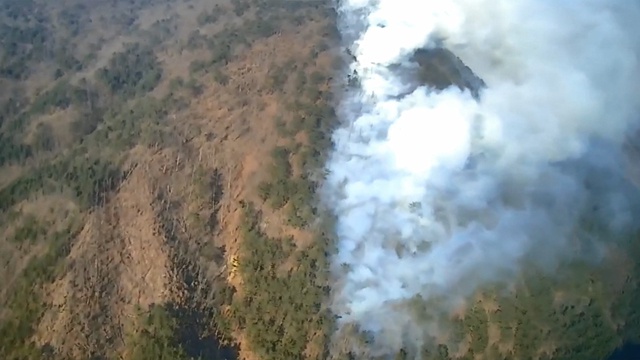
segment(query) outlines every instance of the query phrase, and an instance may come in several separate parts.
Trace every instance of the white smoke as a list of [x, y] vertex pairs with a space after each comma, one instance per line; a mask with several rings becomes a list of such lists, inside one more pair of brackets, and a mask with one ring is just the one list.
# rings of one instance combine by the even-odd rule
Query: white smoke
[[[634, 0], [343, 0], [339, 6], [346, 20], [341, 24], [344, 34], [358, 33], [350, 47], [355, 59], [351, 68], [358, 74], [361, 92], [351, 92], [342, 105], [344, 126], [334, 132], [335, 149], [327, 165], [326, 200], [337, 216], [338, 253], [334, 257], [334, 272], [339, 280], [335, 288], [334, 309], [343, 324], [352, 323], [375, 335], [374, 348], [390, 353], [428, 333], [405, 306], [418, 295], [425, 301], [439, 299], [438, 311], [447, 311], [489, 282], [514, 280], [525, 261], [549, 272], [570, 256], [599, 256], [607, 241], [633, 227], [633, 216], [639, 214], [636, 190], [625, 179], [623, 144], [636, 129], [640, 99], [640, 72], [638, 58], [640, 51], [640, 5]], [[396, 70], [416, 68], [410, 61], [416, 50], [438, 46], [451, 50], [487, 85], [477, 94], [453, 86], [441, 91], [409, 82]]]

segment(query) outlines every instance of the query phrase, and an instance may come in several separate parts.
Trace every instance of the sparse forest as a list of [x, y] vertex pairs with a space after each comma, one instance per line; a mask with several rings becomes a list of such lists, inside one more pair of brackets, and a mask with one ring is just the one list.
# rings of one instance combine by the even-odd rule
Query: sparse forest
[[[3, 260], [0, 323], [0, 355], [3, 359], [98, 358], [161, 359], [232, 358], [325, 358], [332, 323], [325, 306], [328, 292], [327, 258], [330, 242], [313, 224], [316, 213], [314, 191], [320, 179], [316, 175], [334, 118], [330, 85], [335, 57], [330, 44], [336, 44], [333, 9], [302, 1], [237, 1], [213, 3], [202, 1], [76, 1], [56, 2], [3, 0], [1, 17], [0, 96], [0, 220], [4, 234], [0, 254]], [[296, 52], [281, 46], [280, 37], [300, 44]], [[267, 217], [275, 218], [268, 235], [261, 222]], [[269, 128], [275, 129], [270, 138], [261, 138]], [[252, 169], [248, 161], [263, 165]]]
[[[335, 320], [328, 307], [330, 292], [329, 262], [334, 245], [330, 218], [318, 207], [317, 191], [324, 177], [322, 166], [331, 144], [330, 132], [337, 124], [335, 105], [344, 83], [335, 11], [322, 2], [298, 0], [139, 0], [121, 1], [99, 0], [0, 0], [0, 282], [0, 358], [10, 360], [35, 359], [241, 359], [254, 360], [356, 358], [347, 352], [330, 353]], [[445, 341], [421, 349], [425, 359], [602, 359], [624, 339], [639, 339], [640, 265], [625, 260], [598, 273], [581, 271], [578, 263], [567, 281], [553, 281], [533, 273], [523, 278], [513, 297], [486, 290], [457, 322]], [[411, 359], [416, 355], [405, 349], [395, 359]]]

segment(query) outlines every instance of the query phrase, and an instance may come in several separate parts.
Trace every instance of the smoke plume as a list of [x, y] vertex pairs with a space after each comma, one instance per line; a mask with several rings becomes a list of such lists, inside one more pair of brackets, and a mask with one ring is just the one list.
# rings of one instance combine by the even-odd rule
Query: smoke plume
[[[585, 0], [346, 0], [338, 5], [343, 18], [341, 27], [354, 59], [350, 67], [358, 82], [358, 89], [350, 90], [340, 106], [344, 125], [334, 132], [334, 151], [327, 164], [325, 199], [337, 217], [338, 251], [333, 260], [333, 271], [337, 278], [333, 303], [340, 325], [353, 324], [374, 335], [373, 352], [391, 353], [430, 334], [430, 324], [411, 313], [409, 304], [417, 298], [432, 303], [433, 316], [448, 312], [487, 283], [513, 281], [525, 264], [552, 273], [562, 262], [577, 256], [595, 260], [604, 254], [608, 243], [634, 229], [634, 216], [638, 216], [638, 193], [628, 179], [628, 160], [623, 146], [636, 131], [640, 101], [640, 72], [638, 58], [640, 47], [640, 7], [637, 1]], [[460, 59], [471, 71], [459, 71], [451, 86], [441, 87], [420, 83], [418, 53], [452, 53], [450, 66]]]

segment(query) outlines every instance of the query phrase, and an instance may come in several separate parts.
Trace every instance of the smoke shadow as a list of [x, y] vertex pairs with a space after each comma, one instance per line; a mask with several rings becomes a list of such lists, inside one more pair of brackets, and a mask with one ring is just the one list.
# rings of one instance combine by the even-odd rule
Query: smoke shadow
[[176, 330], [176, 337], [187, 355], [192, 358], [200, 359], [219, 360], [238, 360], [238, 348], [234, 346], [224, 346], [214, 334], [202, 336], [203, 331], [206, 327], [208, 319], [212, 318], [214, 314], [208, 314], [203, 311], [185, 307], [177, 306], [170, 306], [169, 311], [172, 318], [177, 319], [178, 327]]
[[640, 359], [640, 343], [626, 342], [612, 353], [606, 360], [635, 360]]

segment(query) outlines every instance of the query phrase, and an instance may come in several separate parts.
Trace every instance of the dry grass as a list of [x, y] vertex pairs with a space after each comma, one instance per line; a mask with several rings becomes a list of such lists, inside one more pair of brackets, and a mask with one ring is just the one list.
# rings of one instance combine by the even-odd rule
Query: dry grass
[[[236, 59], [223, 68], [231, 80], [224, 86], [207, 78], [202, 79], [203, 93], [191, 101], [190, 107], [167, 117], [166, 126], [181, 140], [181, 144], [161, 149], [153, 149], [137, 146], [128, 152], [126, 167], [134, 170], [105, 205], [85, 214], [83, 229], [72, 243], [70, 254], [64, 262], [64, 272], [55, 282], [44, 287], [47, 309], [38, 325], [35, 340], [40, 344], [51, 344], [66, 358], [87, 358], [90, 352], [107, 350], [104, 355], [113, 359], [124, 352], [127, 334], [135, 330], [136, 308], [183, 300], [184, 285], [179, 278], [175, 260], [175, 252], [162, 229], [165, 204], [157, 200], [162, 192], [165, 201], [176, 205], [171, 209], [179, 241], [198, 242], [225, 247], [227, 263], [238, 251], [242, 214], [240, 201], [256, 202], [264, 215], [264, 232], [273, 237], [292, 236], [300, 251], [312, 243], [312, 233], [287, 226], [284, 211], [274, 211], [262, 203], [257, 194], [257, 185], [266, 178], [271, 149], [278, 145], [307, 142], [302, 134], [294, 139], [284, 137], [277, 131], [275, 119], [281, 115], [287, 122], [299, 120], [287, 106], [298, 94], [290, 88], [272, 89], [268, 82], [270, 71], [289, 62], [305, 68], [308, 74], [314, 71], [329, 72], [331, 55], [323, 54], [311, 61], [308, 55], [315, 46], [324, 23], [311, 21], [268, 38], [257, 41], [241, 51]], [[138, 29], [148, 29], [158, 20], [170, 18], [175, 27], [173, 37], [158, 54], [164, 70], [163, 80], [151, 95], [159, 98], [167, 94], [169, 81], [176, 77], [188, 78], [190, 61], [206, 58], [206, 50], [184, 51], [184, 44], [190, 32], [199, 27], [195, 18], [202, 12], [211, 10], [217, 2], [196, 0], [188, 2], [163, 3], [144, 9], [134, 21]], [[85, 2], [92, 25], [84, 31], [75, 45], [78, 55], [94, 53], [96, 59], [70, 78], [74, 82], [82, 78], [91, 79], [96, 70], [106, 65], [113, 53], [122, 50], [126, 42], [140, 40], [139, 32], [123, 30], [109, 20], [112, 14], [121, 15], [128, 11], [126, 3], [94, 0]], [[224, 180], [222, 196], [219, 200], [218, 224], [213, 232], [195, 240], [186, 232], [188, 215], [206, 205], [192, 195], [194, 168], [200, 168], [209, 173], [218, 170]], [[78, 113], [71, 108], [39, 116], [29, 123], [24, 141], [30, 143], [39, 124], [49, 124], [63, 148], [73, 143], [68, 126]], [[61, 195], [27, 200], [18, 206], [26, 213], [32, 213], [41, 219], [63, 219], [79, 209]], [[30, 258], [43, 250], [39, 248], [10, 249], [2, 243], [1, 254], [10, 254], [14, 261], [1, 269], [0, 278], [8, 284]], [[52, 86], [52, 69], [42, 65], [23, 86], [28, 95]], [[240, 359], [257, 360], [245, 340], [244, 329], [235, 329], [234, 334], [241, 347]], [[17, 167], [4, 167], [0, 173], [0, 188], [19, 177], [25, 169]], [[241, 19], [230, 16], [199, 30], [210, 36], [223, 29], [226, 23], [239, 23]], [[205, 264], [196, 254], [188, 253], [208, 276], [221, 273], [220, 264]], [[313, 339], [306, 350], [310, 356], [322, 352]], [[242, 279], [237, 276], [228, 280], [242, 295]], [[67, 0], [56, 4], [70, 6], [80, 0]], [[294, 267], [293, 262], [284, 264], [283, 271]], [[297, 175], [302, 170], [294, 167]]]
[[[73, 246], [67, 262], [68, 268], [66, 275], [50, 287], [48, 300], [51, 305], [41, 323], [38, 338], [40, 343], [49, 343], [68, 356], [75, 358], [85, 356], [84, 348], [98, 348], [106, 343], [106, 339], [122, 346], [130, 326], [130, 319], [135, 317], [137, 307], [147, 308], [150, 304], [161, 304], [172, 299], [171, 291], [174, 281], [165, 240], [159, 230], [159, 226], [153, 207], [154, 189], [149, 180], [153, 178], [141, 168], [136, 168], [108, 205], [92, 213]], [[97, 326], [99, 327], [89, 332], [87, 327]], [[95, 322], [96, 317], [102, 320]]]

